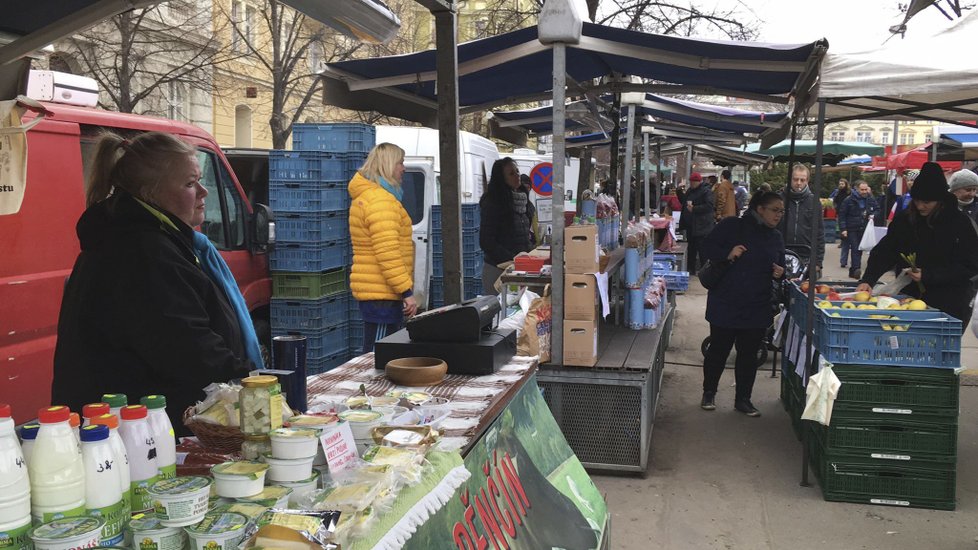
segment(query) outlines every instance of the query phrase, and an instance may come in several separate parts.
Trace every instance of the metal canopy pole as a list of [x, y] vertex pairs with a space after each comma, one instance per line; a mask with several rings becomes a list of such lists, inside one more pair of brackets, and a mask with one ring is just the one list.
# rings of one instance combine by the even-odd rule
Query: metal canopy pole
[[[643, 165], [644, 205], [644, 213], [646, 217], [651, 216], [652, 211], [650, 209], [650, 191], [651, 185], [649, 175], [650, 163], [649, 154], [649, 133], [643, 133]], [[654, 204], [658, 206], [658, 184], [655, 189], [656, 196]]]
[[622, 207], [620, 215], [621, 217], [621, 231], [622, 239], [632, 215], [630, 210], [631, 206], [630, 194], [631, 196], [631, 174], [633, 157], [635, 114], [635, 104], [629, 104], [628, 110], [626, 144], [625, 159], [623, 163], [622, 178]]
[[[661, 142], [657, 140], [656, 145], [656, 166], [657, 178], [661, 185], [662, 179], [662, 163]], [[658, 205], [658, 200], [655, 204]]]
[[455, 11], [446, 10], [433, 12], [436, 24], [436, 56], [438, 111], [438, 126], [440, 161], [440, 201], [441, 205], [444, 273], [444, 290], [445, 304], [453, 304], [462, 301], [460, 193], [460, 172], [458, 132], [459, 126], [459, 101], [457, 71], [458, 67], [457, 48], [457, 20]]
[[[815, 296], [815, 287], [816, 253], [813, 249], [809, 255], [809, 277], [808, 302], [806, 310], [807, 326], [807, 339], [808, 349], [804, 350], [806, 360], [804, 382], [806, 386], [815, 368], [815, 363], [818, 358], [817, 350], [809, 357], [809, 352], [813, 347]], [[816, 189], [820, 190], [822, 185], [822, 168], [824, 141], [823, 137], [825, 122], [826, 99], [819, 99], [818, 106], [818, 119], [816, 139], [816, 151], [814, 173], [814, 184]], [[809, 449], [811, 444], [809, 430], [803, 428], [802, 486], [810, 486], [809, 477]], [[815, 200], [812, 206], [813, 219], [821, 215], [820, 201]], [[819, 228], [817, 223], [813, 223], [811, 231], [811, 242], [816, 244]]]

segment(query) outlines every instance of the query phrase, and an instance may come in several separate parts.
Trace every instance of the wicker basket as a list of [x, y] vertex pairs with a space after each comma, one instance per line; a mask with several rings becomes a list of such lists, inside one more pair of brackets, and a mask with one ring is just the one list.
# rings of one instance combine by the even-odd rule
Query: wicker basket
[[183, 424], [190, 429], [204, 447], [225, 453], [240, 452], [245, 437], [239, 428], [224, 426], [198, 421], [192, 419], [195, 413], [195, 406], [189, 406], [183, 414]]

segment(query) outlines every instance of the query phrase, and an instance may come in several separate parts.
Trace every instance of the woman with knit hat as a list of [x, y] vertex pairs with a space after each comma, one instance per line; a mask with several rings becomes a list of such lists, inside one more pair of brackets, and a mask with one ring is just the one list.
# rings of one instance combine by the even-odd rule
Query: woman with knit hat
[[[911, 190], [911, 200], [907, 209], [895, 216], [885, 237], [873, 248], [858, 290], [868, 292], [884, 273], [895, 268], [908, 272], [913, 281], [901, 292], [923, 300], [930, 306], [941, 310], [961, 320], [964, 328], [970, 322], [975, 281], [978, 277], [978, 230], [973, 222], [957, 208], [957, 200], [950, 192], [941, 167], [935, 163], [929, 162], [924, 164]], [[904, 255], [916, 255], [915, 270], [903, 259]]]
[[956, 197], [959, 210], [965, 213], [978, 224], [978, 203], [975, 199], [978, 192], [978, 174], [970, 170], [961, 170], [951, 175], [949, 181], [950, 191]]

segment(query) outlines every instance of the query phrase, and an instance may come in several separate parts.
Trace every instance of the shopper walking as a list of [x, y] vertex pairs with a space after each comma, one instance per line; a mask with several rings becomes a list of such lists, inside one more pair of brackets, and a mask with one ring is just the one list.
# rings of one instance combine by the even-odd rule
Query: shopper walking
[[[978, 232], [971, 218], [956, 208], [957, 199], [950, 193], [941, 168], [937, 163], [928, 162], [924, 164], [911, 190], [911, 201], [907, 209], [893, 219], [886, 235], [872, 250], [865, 273], [857, 290], [868, 292], [884, 273], [895, 268], [909, 273], [912, 281], [901, 292], [920, 299], [930, 306], [939, 309], [961, 320], [964, 329], [971, 319], [975, 280], [978, 275]], [[915, 270], [906, 259], [911, 257], [915, 258]]]
[[849, 270], [849, 278], [858, 279], [861, 275], [861, 264], [862, 252], [859, 247], [865, 230], [871, 220], [875, 220], [879, 212], [879, 207], [871, 192], [868, 183], [859, 179], [856, 183], [856, 192], [844, 200], [837, 216], [841, 231], [842, 245], [842, 251], [840, 259], [840, 267], [846, 268], [851, 254], [851, 266]]
[[353, 263], [350, 276], [350, 286], [364, 322], [363, 354], [373, 351], [375, 341], [397, 331], [405, 317], [411, 318], [417, 311], [417, 304], [413, 294], [414, 254], [411, 219], [401, 202], [404, 194], [401, 182], [404, 171], [404, 150], [390, 143], [380, 143], [369, 153], [364, 164], [349, 182], [348, 188], [351, 199], [349, 223], [353, 252]]
[[747, 212], [741, 218], [727, 218], [720, 223], [703, 242], [702, 251], [705, 258], [728, 266], [720, 281], [708, 291], [706, 319], [710, 324], [710, 345], [703, 362], [703, 392], [701, 407], [706, 410], [716, 409], [715, 398], [722, 373], [732, 347], [736, 346], [735, 380], [736, 386], [734, 408], [751, 417], [761, 416], [750, 400], [758, 365], [755, 360], [764, 335], [772, 320], [771, 300], [773, 280], [780, 280], [784, 274], [784, 246], [781, 234], [775, 229], [785, 212], [783, 199], [780, 195], [769, 192], [758, 192], [750, 201]]
[[496, 161], [492, 167], [487, 189], [480, 201], [480, 243], [484, 260], [482, 275], [483, 293], [488, 296], [498, 294], [493, 286], [503, 271], [497, 265], [512, 261], [517, 254], [532, 250], [531, 225], [532, 221], [529, 216], [527, 194], [520, 189], [520, 174], [515, 161], [509, 156]]
[[713, 229], [715, 225], [714, 210], [714, 201], [713, 194], [704, 183], [701, 174], [693, 172], [690, 177], [690, 187], [685, 197], [684, 209], [680, 221], [680, 229], [685, 229], [687, 243], [687, 268], [689, 272], [694, 273], [698, 270], [698, 260], [699, 248], [703, 240]]
[[843, 202], [850, 196], [851, 192], [848, 181], [844, 178], [840, 178], [837, 188], [833, 190], [829, 197], [833, 200], [835, 210], [838, 212], [841, 208]]
[[975, 199], [978, 192], [978, 174], [970, 170], [961, 170], [951, 175], [949, 182], [950, 190], [957, 200], [958, 209], [966, 214], [974, 221], [978, 224], [978, 203]]
[[[810, 171], [806, 165], [796, 164], [793, 169], [790, 187], [784, 191], [783, 196], [786, 212], [778, 227], [782, 235], [787, 248], [793, 248], [802, 253], [804, 264], [808, 264], [808, 254], [814, 254], [816, 259], [816, 268], [821, 271], [824, 255], [824, 234], [821, 204], [818, 196], [812, 192], [809, 186]], [[816, 236], [813, 243], [812, 237], [813, 225], [815, 228]]]
[[717, 222], [728, 217], [735, 217], [737, 214], [735, 190], [731, 181], [731, 173], [728, 169], [721, 172], [721, 181], [714, 186], [715, 216]]

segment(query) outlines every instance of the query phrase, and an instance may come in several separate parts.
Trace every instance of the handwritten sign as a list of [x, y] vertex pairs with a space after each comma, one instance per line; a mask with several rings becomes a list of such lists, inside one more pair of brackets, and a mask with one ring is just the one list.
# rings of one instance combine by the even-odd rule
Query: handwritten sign
[[325, 428], [320, 437], [320, 442], [324, 452], [330, 472], [336, 472], [344, 469], [351, 465], [358, 457], [356, 443], [352, 431], [348, 422], [340, 422], [332, 427]]

